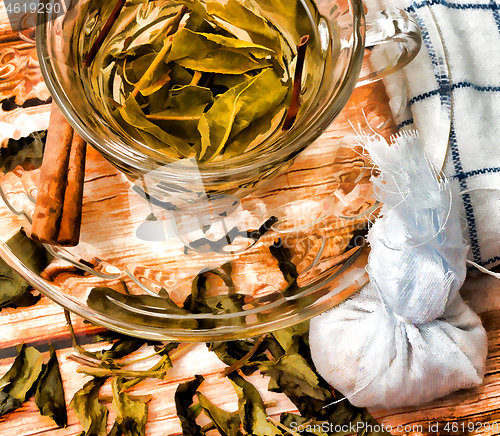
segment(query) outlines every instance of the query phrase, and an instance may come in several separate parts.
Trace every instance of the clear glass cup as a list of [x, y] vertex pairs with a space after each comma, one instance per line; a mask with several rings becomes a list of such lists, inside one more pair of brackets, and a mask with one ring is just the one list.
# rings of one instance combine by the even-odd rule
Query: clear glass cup
[[[420, 49], [420, 33], [416, 23], [411, 16], [400, 10], [388, 11], [372, 16], [366, 26], [362, 0], [298, 0], [294, 2], [255, 0], [263, 15], [282, 31], [291, 46], [297, 45], [304, 34], [309, 34], [310, 38], [306, 55], [302, 85], [301, 108], [293, 127], [285, 132], [279, 128], [267, 135], [258, 146], [240, 156], [219, 162], [203, 163], [185, 159], [176, 161], [137, 140], [109, 121], [101, 105], [103, 99], [85, 84], [96, 71], [82, 66], [85, 52], [100, 30], [105, 20], [98, 17], [109, 15], [109, 3], [79, 0], [62, 15], [55, 14], [59, 0], [43, 0], [52, 7], [41, 8], [36, 34], [38, 55], [45, 81], [54, 99], [76, 131], [133, 181], [144, 183], [143, 178], [147, 174], [149, 194], [161, 200], [177, 203], [199, 198], [200, 194], [230, 194], [241, 198], [258, 188], [262, 182], [284, 171], [301, 151], [319, 137], [345, 105], [357, 83], [371, 82], [406, 65]], [[359, 78], [366, 46], [376, 46], [393, 52], [387, 67]], [[148, 14], [150, 2], [137, 7], [139, 13]], [[170, 3], [174, 9], [181, 7], [177, 1], [159, 3]], [[291, 10], [295, 10], [294, 19], [290, 20]], [[111, 33], [119, 33], [121, 28], [115, 28]]]

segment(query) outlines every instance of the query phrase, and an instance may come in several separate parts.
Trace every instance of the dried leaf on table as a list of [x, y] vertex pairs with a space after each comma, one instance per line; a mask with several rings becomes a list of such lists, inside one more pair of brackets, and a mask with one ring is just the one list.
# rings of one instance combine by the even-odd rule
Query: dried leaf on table
[[4, 174], [13, 170], [19, 165], [24, 166], [29, 165], [35, 168], [39, 168], [41, 165], [43, 154], [44, 145], [46, 137], [46, 131], [42, 131], [38, 132], [35, 132], [28, 137], [21, 138], [17, 140], [9, 139], [6, 147], [0, 147], [0, 167]]
[[[209, 350], [215, 353], [220, 360], [230, 367], [248, 354], [254, 346], [255, 340], [246, 340], [244, 341], [236, 341], [218, 342], [207, 344]], [[265, 341], [254, 353], [248, 360], [247, 363], [258, 362], [267, 362], [269, 359], [265, 353]], [[256, 365], [249, 365], [245, 364], [239, 369], [246, 375], [250, 375], [258, 369]]]
[[39, 302], [42, 296], [41, 294], [34, 294], [28, 290], [18, 297], [15, 298], [8, 303], [3, 306], [3, 308], [14, 308], [29, 307], [34, 305]]
[[247, 433], [257, 436], [281, 436], [281, 431], [273, 424], [267, 420], [268, 416], [260, 394], [256, 388], [237, 373], [231, 373], [228, 377], [231, 381], [238, 396], [238, 401], [241, 421], [244, 429]]
[[126, 392], [121, 392], [123, 381], [121, 378], [114, 378], [112, 383], [113, 399], [113, 405], [116, 415], [116, 420], [114, 425], [117, 429], [116, 432], [124, 436], [144, 436], [148, 414], [148, 404], [141, 401], [135, 401], [131, 399]]
[[17, 409], [22, 406], [22, 402], [21, 401], [2, 391], [0, 391], [0, 416], [6, 415], [12, 411]]
[[300, 289], [297, 283], [297, 281], [299, 274], [296, 267], [291, 260], [292, 256], [289, 249], [284, 246], [283, 242], [280, 237], [280, 239], [268, 248], [275, 259], [278, 261], [279, 266], [284, 278], [288, 284], [287, 288], [283, 291], [284, 295], [288, 297], [292, 295]]
[[[25, 235], [25, 233], [21, 230], [8, 240], [6, 244], [13, 252], [16, 257], [27, 267], [34, 272], [38, 274], [50, 263], [51, 257], [42, 245], [33, 241]], [[4, 307], [12, 303], [15, 304], [15, 300], [22, 296], [28, 291], [29, 287], [28, 283], [18, 274], [8, 266], [6, 262], [0, 259], [0, 307]]]
[[42, 371], [43, 357], [39, 351], [32, 347], [28, 347], [24, 344], [18, 347], [18, 354], [13, 364], [4, 376], [0, 380], [0, 388], [2, 392], [18, 400], [22, 403], [26, 400], [28, 394], [37, 381], [39, 376]]
[[70, 404], [74, 410], [84, 430], [86, 436], [106, 436], [106, 432], [108, 412], [107, 408], [99, 403], [99, 392], [106, 380], [106, 377], [99, 377], [91, 380], [84, 385], [83, 388], [76, 392]]
[[238, 436], [242, 434], [240, 430], [241, 421], [239, 412], [235, 412], [231, 413], [221, 409], [212, 403], [201, 393], [197, 392], [198, 401], [205, 413], [211, 420], [221, 435], [222, 436]]
[[[129, 323], [143, 325], [165, 327], [169, 321], [163, 315], [167, 314], [186, 315], [188, 312], [178, 306], [166, 295], [160, 298], [148, 295], [125, 295], [110, 288], [102, 287], [92, 289], [87, 299], [87, 304], [95, 310], [102, 312], [112, 312], [116, 318]], [[185, 319], [179, 322], [179, 327], [184, 328], [196, 328], [197, 324], [196, 320]], [[148, 314], [143, 314], [139, 312], [143, 308], [147, 309]], [[158, 316], [154, 316], [153, 309]]]
[[309, 321], [304, 321], [304, 322], [273, 332], [272, 331], [272, 335], [283, 349], [286, 354], [300, 354], [299, 351], [304, 348], [305, 342], [307, 340], [309, 328]]
[[202, 436], [203, 434], [200, 426], [195, 421], [197, 415], [195, 411], [190, 408], [193, 403], [193, 397], [201, 384], [204, 380], [204, 377], [200, 375], [195, 375], [195, 379], [180, 384], [177, 388], [175, 395], [175, 402], [177, 414], [181, 424], [183, 435], [188, 436]]
[[35, 396], [35, 402], [39, 409], [41, 414], [49, 417], [60, 427], [67, 427], [67, 413], [65, 397], [58, 359], [54, 348], [50, 345], [50, 357], [48, 362], [44, 367], [37, 385]]
[[317, 417], [328, 400], [332, 399], [332, 395], [330, 391], [320, 386], [320, 380], [304, 358], [297, 354], [283, 355], [278, 361], [260, 364], [259, 367], [263, 375], [271, 377], [270, 387], [269, 390], [281, 392], [285, 393], [290, 400], [296, 405], [302, 416], [309, 419]]

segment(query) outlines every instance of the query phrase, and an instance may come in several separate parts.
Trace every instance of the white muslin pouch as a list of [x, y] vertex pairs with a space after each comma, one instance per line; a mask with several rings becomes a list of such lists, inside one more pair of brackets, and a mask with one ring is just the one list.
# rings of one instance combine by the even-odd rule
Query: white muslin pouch
[[368, 263], [370, 283], [348, 300], [327, 312], [311, 320], [310, 341], [312, 356], [319, 373], [355, 406], [388, 408], [422, 404], [462, 388], [467, 388], [480, 384], [483, 378], [487, 351], [487, 338], [479, 318], [462, 300], [459, 290], [465, 279], [467, 246], [463, 239], [458, 203], [447, 181], [438, 174], [427, 160], [416, 134], [407, 133], [390, 145], [378, 135], [364, 138], [364, 146], [379, 169], [381, 174], [373, 179], [376, 195], [384, 205], [379, 218], [367, 234], [371, 250]]

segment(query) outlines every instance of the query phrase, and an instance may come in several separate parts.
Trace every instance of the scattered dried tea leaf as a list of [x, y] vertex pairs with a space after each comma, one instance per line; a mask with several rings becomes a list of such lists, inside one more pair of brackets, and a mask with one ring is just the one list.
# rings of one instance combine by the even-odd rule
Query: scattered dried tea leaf
[[[16, 257], [28, 268], [37, 274], [41, 273], [50, 262], [51, 257], [42, 244], [35, 242], [28, 238], [24, 232], [20, 230], [5, 243], [13, 252]], [[0, 259], [0, 308], [8, 305], [12, 303], [27, 292], [29, 288], [29, 284], [18, 274], [14, 270], [8, 266], [6, 262]]]
[[[160, 327], [166, 328], [171, 321], [168, 315], [187, 315], [188, 312], [176, 305], [168, 296], [160, 297], [156, 297], [148, 295], [126, 295], [105, 286], [92, 289], [87, 299], [87, 303], [89, 307], [102, 313], [113, 313], [113, 316], [128, 323]], [[196, 320], [186, 319], [184, 320], [175, 320], [176, 326], [180, 328], [197, 328], [197, 324]]]
[[65, 428], [67, 425], [67, 413], [65, 397], [58, 359], [54, 348], [50, 345], [50, 357], [48, 362], [44, 367], [37, 385], [35, 396], [35, 402], [38, 407], [41, 414], [49, 417], [60, 427]]
[[199, 402], [205, 413], [215, 425], [221, 436], [239, 436], [243, 434], [240, 432], [241, 420], [238, 412], [231, 413], [221, 409], [212, 403], [201, 393], [197, 392], [196, 394]]
[[2, 416], [7, 414], [21, 407], [22, 403], [21, 401], [4, 392], [0, 390], [0, 416]]
[[83, 428], [85, 436], [107, 436], [106, 429], [107, 425], [108, 409], [99, 403], [99, 392], [107, 378], [105, 377], [94, 378], [85, 384], [82, 389], [76, 392], [70, 404], [74, 410]]
[[7, 143], [4, 146], [0, 147], [0, 167], [5, 174], [13, 170], [19, 165], [24, 165], [29, 164], [37, 168], [41, 167], [44, 145], [46, 138], [46, 131], [33, 132], [29, 137], [20, 138], [16, 140], [14, 139], [8, 139]]
[[237, 373], [233, 373], [227, 376], [231, 381], [238, 396], [238, 400], [240, 417], [245, 432], [257, 436], [276, 436], [281, 435], [280, 430], [273, 424], [267, 420], [268, 416], [260, 394], [256, 388]]
[[[326, 402], [332, 398], [331, 392], [319, 385], [320, 381], [316, 374], [310, 367], [306, 360], [301, 356], [297, 354], [283, 355], [278, 361], [262, 363], [259, 367], [263, 375], [271, 377], [273, 391], [282, 391], [296, 405], [302, 416], [310, 419], [318, 416]], [[279, 389], [275, 389], [276, 385]]]
[[7, 372], [0, 380], [0, 390], [23, 403], [26, 400], [28, 392], [31, 390], [37, 381], [42, 371], [43, 357], [39, 351], [32, 347], [27, 347], [23, 343], [18, 349], [18, 354], [12, 365]]
[[201, 384], [204, 380], [204, 377], [196, 374], [194, 379], [184, 383], [180, 383], [176, 390], [175, 397], [175, 402], [177, 414], [180, 420], [182, 431], [184, 436], [203, 436], [200, 426], [195, 421], [197, 415], [195, 411], [190, 408], [193, 403], [193, 397]]
[[121, 392], [123, 383], [122, 378], [114, 378], [112, 383], [113, 399], [113, 408], [116, 414], [116, 418], [115, 425], [122, 436], [144, 436], [148, 414], [148, 404], [144, 402], [132, 400], [126, 392]]
[[300, 354], [299, 352], [302, 346], [307, 339], [309, 328], [309, 321], [305, 321], [303, 322], [271, 333], [276, 340], [283, 349], [286, 354]]

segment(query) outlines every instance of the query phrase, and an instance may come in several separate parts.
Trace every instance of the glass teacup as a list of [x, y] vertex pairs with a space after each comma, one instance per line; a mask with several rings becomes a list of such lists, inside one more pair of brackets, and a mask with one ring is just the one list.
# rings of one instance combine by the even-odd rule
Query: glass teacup
[[[261, 183], [284, 171], [293, 163], [293, 159], [322, 133], [340, 112], [357, 84], [370, 82], [404, 66], [415, 56], [420, 47], [420, 33], [414, 20], [403, 11], [385, 11], [366, 24], [361, 0], [301, 0], [293, 1], [247, 0], [240, 3], [250, 4], [278, 30], [293, 50], [305, 34], [309, 35], [301, 86], [300, 109], [291, 129], [282, 129], [283, 115], [273, 122], [273, 126], [266, 134], [259, 137], [245, 153], [227, 159], [204, 162], [195, 158], [175, 159], [153, 148], [139, 137], [130, 134], [111, 119], [103, 98], [89, 83], [101, 74], [99, 68], [84, 66], [85, 53], [102, 28], [110, 11], [109, 3], [80, 0], [59, 17], [52, 11], [61, 10], [55, 7], [44, 8], [37, 29], [37, 48], [43, 76], [54, 99], [76, 131], [131, 180], [141, 187], [147, 185], [148, 194], [161, 201], [168, 201], [174, 204], [196, 201], [202, 196], [213, 198], [229, 195], [241, 198], [258, 188]], [[397, 53], [386, 68], [363, 77], [359, 77], [366, 46], [390, 46]], [[171, 8], [172, 14], [190, 1], [163, 1], [125, 4], [128, 16], [143, 20], [163, 8]], [[126, 28], [128, 22], [115, 24], [108, 38], [118, 35]], [[288, 74], [293, 77], [295, 65], [290, 64]], [[61, 0], [45, 0], [46, 4], [55, 4]]]

